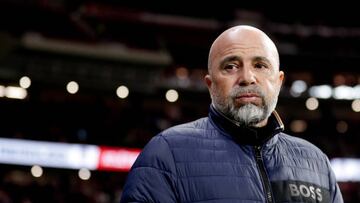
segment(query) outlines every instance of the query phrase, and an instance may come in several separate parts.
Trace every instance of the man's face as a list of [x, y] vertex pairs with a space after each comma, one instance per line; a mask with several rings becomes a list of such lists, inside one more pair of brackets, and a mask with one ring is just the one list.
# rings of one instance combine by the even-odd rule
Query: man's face
[[283, 71], [279, 72], [277, 54], [265, 39], [250, 33], [246, 33], [241, 36], [242, 40], [236, 39], [240, 36], [230, 36], [216, 45], [210, 56], [210, 61], [209, 74], [205, 78], [214, 104], [220, 111], [235, 120], [248, 126], [255, 126], [259, 127], [265, 125], [268, 117], [274, 109], [276, 105], [278, 96], [283, 78]]

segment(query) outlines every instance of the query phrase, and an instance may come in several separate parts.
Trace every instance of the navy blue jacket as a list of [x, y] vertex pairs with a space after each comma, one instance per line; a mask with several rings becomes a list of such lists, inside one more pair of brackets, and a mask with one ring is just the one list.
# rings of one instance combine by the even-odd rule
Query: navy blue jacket
[[168, 129], [153, 138], [145, 147], [132, 167], [123, 190], [121, 202], [141, 202], [172, 203], [179, 202], [188, 203], [192, 202], [201, 203], [205, 202], [218, 203], [251, 203], [296, 202], [343, 203], [342, 197], [327, 158], [317, 147], [302, 139], [290, 136], [282, 132], [283, 128], [282, 122], [275, 112], [270, 116], [267, 126], [258, 130], [238, 126], [211, 107], [209, 117], [200, 119], [193, 122], [176, 126]]

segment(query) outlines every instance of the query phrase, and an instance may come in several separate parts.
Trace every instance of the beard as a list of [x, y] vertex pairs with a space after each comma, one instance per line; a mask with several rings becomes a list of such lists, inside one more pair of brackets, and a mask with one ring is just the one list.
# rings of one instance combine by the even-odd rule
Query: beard
[[[277, 101], [277, 97], [279, 92], [272, 97], [266, 98], [265, 93], [257, 86], [251, 86], [243, 87], [237, 86], [231, 90], [229, 97], [222, 97], [221, 90], [217, 89], [213, 92], [212, 97], [213, 103], [216, 108], [224, 114], [231, 119], [236, 121], [243, 125], [250, 127], [254, 127], [263, 120], [267, 119], [275, 108]], [[261, 104], [257, 105], [252, 103], [249, 103], [237, 105], [235, 102], [237, 96], [246, 93], [254, 93], [258, 95], [261, 99]]]

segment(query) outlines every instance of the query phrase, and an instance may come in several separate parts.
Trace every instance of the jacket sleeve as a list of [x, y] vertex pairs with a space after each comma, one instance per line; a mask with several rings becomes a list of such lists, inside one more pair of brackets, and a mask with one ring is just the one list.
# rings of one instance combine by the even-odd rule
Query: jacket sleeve
[[175, 166], [172, 153], [166, 140], [161, 135], [157, 135], [148, 143], [138, 157], [128, 175], [123, 191], [120, 203], [137, 202], [172, 203], [177, 202], [175, 186]]
[[329, 169], [330, 191], [330, 197], [332, 201], [330, 202], [335, 203], [342, 203], [344, 202], [342, 196], [341, 192], [338, 185], [336, 181], [335, 175], [331, 167], [329, 160], [327, 158], [327, 164]]

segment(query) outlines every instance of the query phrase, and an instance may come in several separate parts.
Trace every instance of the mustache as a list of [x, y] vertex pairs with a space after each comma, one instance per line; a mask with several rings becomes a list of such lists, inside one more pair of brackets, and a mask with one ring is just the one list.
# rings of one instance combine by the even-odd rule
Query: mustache
[[230, 93], [230, 97], [234, 99], [239, 96], [243, 94], [255, 94], [262, 98], [264, 101], [265, 95], [263, 91], [260, 87], [256, 86], [251, 86], [243, 87], [237, 86], [233, 88]]

